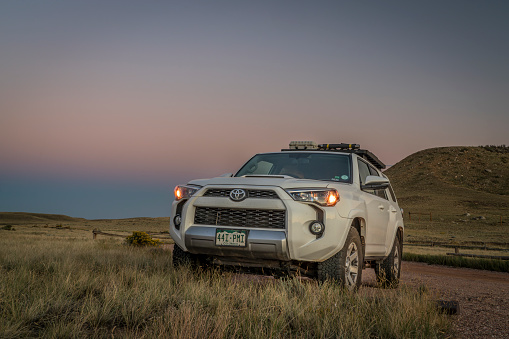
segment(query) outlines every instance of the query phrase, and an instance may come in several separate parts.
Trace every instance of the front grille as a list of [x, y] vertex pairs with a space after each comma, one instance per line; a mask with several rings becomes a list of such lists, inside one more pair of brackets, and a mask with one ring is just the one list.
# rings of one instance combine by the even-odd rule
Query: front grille
[[286, 222], [286, 214], [284, 210], [270, 210], [248, 209], [213, 208], [207, 207], [197, 207], [194, 220], [195, 224], [224, 226], [245, 227], [261, 228], [284, 229]]
[[[279, 199], [278, 195], [274, 191], [270, 190], [262, 190], [246, 189], [247, 198], [254, 198], [275, 199]], [[208, 197], [229, 197], [230, 193], [233, 189], [216, 189], [208, 189], [203, 196]]]

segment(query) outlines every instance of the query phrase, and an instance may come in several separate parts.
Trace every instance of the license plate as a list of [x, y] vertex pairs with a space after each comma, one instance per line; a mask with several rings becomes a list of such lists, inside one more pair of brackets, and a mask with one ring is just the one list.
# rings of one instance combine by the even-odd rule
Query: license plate
[[241, 247], [245, 247], [247, 242], [248, 230], [220, 229], [216, 229], [216, 233], [215, 242], [216, 246], [226, 246]]

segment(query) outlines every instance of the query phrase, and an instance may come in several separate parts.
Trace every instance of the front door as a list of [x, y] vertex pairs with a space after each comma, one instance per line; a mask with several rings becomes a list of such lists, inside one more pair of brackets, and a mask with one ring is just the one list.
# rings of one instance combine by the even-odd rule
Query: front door
[[[380, 256], [385, 255], [386, 249], [386, 244], [387, 230], [389, 225], [390, 213], [390, 209], [391, 205], [387, 198], [385, 190], [363, 190], [361, 196], [365, 203], [367, 213], [366, 222], [366, 256]], [[363, 185], [367, 176], [370, 175], [379, 175], [374, 168], [371, 168], [366, 162], [359, 160], [358, 165], [361, 185]]]

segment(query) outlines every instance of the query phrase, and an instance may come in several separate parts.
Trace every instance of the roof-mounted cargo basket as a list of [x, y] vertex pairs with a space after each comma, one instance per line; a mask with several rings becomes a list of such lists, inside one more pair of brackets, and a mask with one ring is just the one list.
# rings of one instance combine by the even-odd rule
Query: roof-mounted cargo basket
[[350, 153], [354, 153], [368, 161], [378, 169], [385, 169], [386, 165], [377, 158], [374, 154], [367, 150], [360, 149], [360, 144], [348, 144], [344, 143], [332, 144], [318, 144], [313, 141], [291, 141], [288, 149], [283, 149], [280, 151], [294, 151], [305, 150], [322, 151], [339, 152]]

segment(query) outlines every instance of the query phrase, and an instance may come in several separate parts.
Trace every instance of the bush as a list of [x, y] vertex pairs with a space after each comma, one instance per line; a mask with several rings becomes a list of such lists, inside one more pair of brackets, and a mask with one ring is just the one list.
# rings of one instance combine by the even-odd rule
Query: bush
[[132, 235], [128, 236], [126, 239], [126, 243], [130, 245], [137, 246], [157, 246], [161, 243], [160, 240], [154, 239], [151, 236], [144, 232], [134, 231]]

